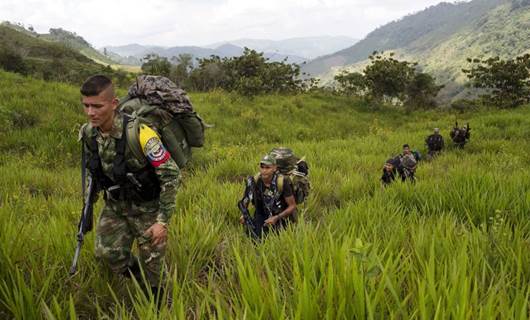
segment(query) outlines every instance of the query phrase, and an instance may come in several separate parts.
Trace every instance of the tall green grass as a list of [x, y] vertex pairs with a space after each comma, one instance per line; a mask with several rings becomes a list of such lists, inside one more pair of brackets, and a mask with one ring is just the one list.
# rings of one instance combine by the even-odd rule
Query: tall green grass
[[[94, 260], [94, 233], [87, 235], [77, 276], [68, 277], [68, 267], [74, 252], [76, 227], [81, 207], [77, 128], [84, 121], [77, 88], [54, 83], [45, 83], [0, 72], [0, 151], [0, 318], [26, 319], [139, 319], [226, 318], [249, 319], [485, 319], [528, 318], [530, 287], [529, 221], [530, 203], [529, 106], [509, 111], [486, 110], [459, 115], [459, 121], [469, 121], [473, 130], [470, 144], [463, 150], [449, 149], [433, 161], [420, 163], [416, 185], [396, 182], [383, 190], [379, 182], [383, 162], [407, 143], [424, 152], [423, 140], [433, 127], [441, 127], [446, 140], [455, 116], [447, 111], [428, 111], [410, 114], [394, 109], [367, 110], [362, 104], [340, 97], [313, 95], [259, 97], [251, 100], [227, 93], [191, 94], [198, 112], [215, 128], [208, 130], [206, 147], [196, 151], [177, 197], [177, 207], [170, 228], [168, 292], [174, 302], [157, 313], [152, 299], [145, 299], [133, 282], [111, 275]], [[256, 245], [245, 236], [238, 222], [239, 213], [235, 205], [243, 190], [244, 176], [255, 173], [260, 157], [273, 146], [288, 145], [310, 162], [312, 195], [300, 209], [300, 222]]]

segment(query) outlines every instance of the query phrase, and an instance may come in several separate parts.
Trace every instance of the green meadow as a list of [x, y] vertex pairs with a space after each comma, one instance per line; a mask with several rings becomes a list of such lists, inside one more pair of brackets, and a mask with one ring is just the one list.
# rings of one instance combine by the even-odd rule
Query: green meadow
[[[250, 99], [224, 92], [190, 93], [196, 110], [214, 128], [208, 129], [206, 147], [195, 150], [192, 164], [183, 171], [183, 180], [177, 196], [177, 208], [171, 221], [167, 260], [169, 268], [168, 289], [173, 303], [157, 312], [153, 302], [142, 295], [135, 283], [107, 273], [94, 258], [94, 231], [87, 235], [76, 276], [67, 275], [76, 244], [77, 225], [82, 205], [77, 132], [84, 119], [78, 88], [66, 84], [48, 83], [0, 71], [0, 319], [424, 319], [528, 319], [530, 315], [530, 105], [513, 110], [482, 109], [457, 114], [449, 110], [412, 112], [383, 106], [374, 110], [353, 99], [316, 93], [291, 96], [266, 96]], [[310, 163], [311, 196], [299, 210], [299, 223], [255, 245], [243, 233], [236, 202], [242, 197], [244, 176], [256, 173], [258, 160], [274, 146], [288, 146]], [[419, 163], [416, 185], [397, 181], [383, 190], [379, 180], [385, 159], [400, 152], [404, 142], [425, 153], [424, 138], [436, 127], [441, 127], [448, 149], [434, 161]], [[451, 147], [448, 136], [456, 117], [461, 124], [471, 123], [471, 142], [462, 151]], [[101, 200], [95, 207], [99, 214]]]

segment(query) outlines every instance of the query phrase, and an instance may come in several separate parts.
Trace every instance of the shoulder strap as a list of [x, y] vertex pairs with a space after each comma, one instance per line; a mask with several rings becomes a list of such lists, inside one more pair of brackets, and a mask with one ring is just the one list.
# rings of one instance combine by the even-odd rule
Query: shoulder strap
[[126, 167], [125, 152], [127, 141], [127, 130], [128, 124], [130, 120], [130, 117], [124, 114], [123, 117], [123, 127], [122, 136], [120, 140], [116, 140], [116, 147], [115, 145], [116, 154], [113, 163], [113, 174], [114, 178], [119, 184], [126, 179], [127, 168]]
[[134, 116], [128, 124], [126, 130], [127, 140], [127, 144], [133, 155], [136, 159], [142, 163], [145, 163], [145, 158], [141, 149], [139, 138], [139, 131], [140, 123], [139, 117]]
[[279, 193], [281, 194], [283, 191], [284, 180], [285, 176], [281, 174], [279, 174], [277, 178], [277, 188]]

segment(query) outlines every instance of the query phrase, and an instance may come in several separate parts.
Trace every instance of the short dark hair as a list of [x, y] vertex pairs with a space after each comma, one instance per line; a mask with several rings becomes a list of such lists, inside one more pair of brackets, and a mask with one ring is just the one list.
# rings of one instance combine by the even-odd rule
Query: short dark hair
[[83, 96], [89, 97], [96, 96], [111, 86], [112, 86], [112, 80], [108, 77], [104, 75], [95, 75], [88, 78], [81, 86], [80, 91]]
[[405, 144], [404, 143], [403, 148], [409, 148], [411, 147], [407, 144]]

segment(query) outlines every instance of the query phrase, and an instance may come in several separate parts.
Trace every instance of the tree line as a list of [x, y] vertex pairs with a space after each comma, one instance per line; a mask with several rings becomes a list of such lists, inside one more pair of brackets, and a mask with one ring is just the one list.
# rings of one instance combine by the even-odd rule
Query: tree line
[[[436, 79], [431, 75], [421, 71], [416, 63], [396, 60], [393, 53], [386, 55], [377, 51], [369, 56], [370, 64], [361, 72], [352, 72], [344, 71], [333, 78], [338, 85], [332, 89], [339, 94], [356, 96], [366, 99], [371, 102], [388, 102], [402, 104], [412, 108], [417, 107], [427, 108], [436, 106], [436, 96], [444, 86], [436, 84]], [[475, 58], [468, 58], [469, 67], [461, 70], [468, 78], [467, 87], [477, 89], [478, 98], [474, 100], [457, 100], [451, 104], [456, 108], [465, 108], [476, 104], [493, 105], [500, 108], [513, 108], [530, 102], [530, 53], [515, 58], [503, 60], [499, 56], [485, 59]]]
[[196, 91], [209, 91], [219, 89], [234, 91], [246, 96], [279, 93], [299, 93], [309, 89], [315, 85], [315, 81], [310, 78], [306, 80], [300, 70], [300, 66], [296, 64], [290, 64], [285, 61], [273, 62], [266, 58], [263, 53], [245, 47], [242, 56], [222, 58], [214, 55], [207, 58], [199, 58], [194, 62], [192, 56], [186, 53], [170, 59], [153, 54], [147, 55], [141, 68], [144, 73], [166, 76], [187, 90]]
[[[443, 86], [436, 83], [436, 78], [422, 70], [417, 63], [397, 59], [393, 53], [374, 52], [369, 57], [369, 64], [360, 72], [344, 71], [334, 77], [335, 85], [326, 87], [318, 86], [318, 80], [302, 73], [299, 65], [286, 63], [286, 60], [274, 62], [264, 57], [264, 54], [245, 47], [242, 56], [222, 58], [218, 56], [195, 59], [189, 54], [181, 54], [170, 59], [153, 54], [147, 55], [141, 67], [143, 73], [166, 76], [188, 91], [209, 91], [219, 89], [247, 96], [270, 94], [293, 94], [310, 91], [324, 91], [328, 93], [358, 97], [364, 99], [372, 105], [378, 105], [386, 103], [404, 105], [412, 109], [436, 107], [436, 97]], [[512, 59], [490, 58], [468, 58], [469, 67], [462, 70], [469, 80], [466, 86], [476, 89], [479, 98], [473, 100], [459, 100], [452, 103], [454, 108], [468, 108], [477, 104], [494, 105], [500, 108], [511, 108], [530, 103], [530, 53]], [[92, 74], [102, 73], [111, 77], [119, 87], [126, 87], [134, 80], [135, 74], [97, 64], [65, 47], [57, 44], [50, 44], [45, 47], [45, 53], [51, 55], [50, 60], [31, 58], [28, 54], [7, 46], [0, 46], [0, 68], [46, 80], [61, 81], [78, 84]]]

